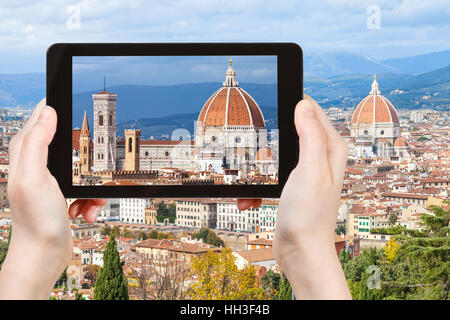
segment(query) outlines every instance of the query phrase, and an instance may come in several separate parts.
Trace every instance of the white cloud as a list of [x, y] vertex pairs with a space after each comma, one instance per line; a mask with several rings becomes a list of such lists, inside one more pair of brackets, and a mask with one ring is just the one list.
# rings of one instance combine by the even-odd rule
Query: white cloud
[[[447, 0], [382, 0], [359, 0], [298, 1], [290, 0], [267, 1], [259, 0], [178, 0], [173, 1], [117, 0], [85, 0], [81, 1], [43, 0], [36, 2], [21, 0], [10, 1], [0, 0], [0, 55], [14, 53], [18, 59], [25, 55], [33, 54], [40, 55], [54, 42], [127, 42], [176, 41], [292, 41], [300, 43], [307, 51], [343, 50], [360, 52], [380, 58], [448, 49], [450, 45], [450, 7]], [[375, 4], [381, 8], [381, 30], [368, 30], [366, 26], [366, 7]], [[68, 17], [67, 8], [70, 4], [80, 6], [81, 29], [71, 29], [66, 26]]]

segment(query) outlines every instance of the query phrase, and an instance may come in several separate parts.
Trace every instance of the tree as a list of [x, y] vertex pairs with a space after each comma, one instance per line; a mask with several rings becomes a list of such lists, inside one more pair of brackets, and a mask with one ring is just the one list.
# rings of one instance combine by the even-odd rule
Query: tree
[[344, 234], [346, 233], [346, 229], [345, 225], [340, 225], [335, 229], [335, 233], [339, 235]]
[[215, 246], [218, 247], [224, 247], [225, 245], [224, 241], [212, 230], [211, 230], [207, 227], [203, 227], [196, 233], [192, 233], [192, 238], [197, 239], [202, 239], [204, 243], [210, 244]]
[[114, 226], [110, 232], [110, 235], [113, 235], [114, 237], [118, 237], [121, 233], [119, 226], [115, 225], [117, 226]]
[[397, 216], [395, 213], [391, 213], [389, 217], [389, 222], [392, 226], [393, 225], [396, 223], [398, 217]]
[[292, 300], [292, 289], [289, 282], [285, 276], [283, 275], [281, 278], [280, 285], [280, 289], [278, 297], [279, 300]]
[[64, 288], [66, 284], [67, 278], [67, 267], [66, 267], [54, 285], [54, 288], [62, 287]]
[[158, 237], [158, 232], [159, 231], [153, 230], [148, 234], [148, 238], [151, 239], [157, 239]]
[[384, 248], [386, 259], [388, 263], [391, 262], [392, 262], [396, 259], [398, 250], [399, 250], [399, 243], [394, 240], [394, 237], [391, 237], [391, 238], [386, 244]]
[[8, 252], [12, 231], [12, 226], [11, 224], [9, 231], [8, 238], [6, 243], [2, 242], [0, 242], [0, 270]]
[[197, 300], [259, 300], [269, 298], [263, 289], [258, 287], [255, 271], [253, 265], [247, 265], [242, 269], [238, 269], [236, 265], [236, 259], [229, 248], [225, 248], [220, 252], [215, 252], [210, 249], [207, 253], [197, 257], [193, 257], [191, 263], [191, 276], [192, 280], [189, 293], [192, 299]]
[[127, 284], [126, 284], [123, 272], [123, 265], [120, 259], [114, 235], [112, 235], [108, 243], [107, 243], [103, 257], [104, 264], [100, 270], [99, 275], [95, 284], [94, 293], [94, 300], [128, 300]]
[[111, 232], [112, 231], [111, 227], [107, 224], [105, 224], [105, 225], [101, 230], [101, 234], [105, 236], [108, 236]]
[[270, 296], [274, 299], [278, 299], [278, 295], [280, 290], [280, 283], [281, 275], [278, 273], [268, 270], [261, 279], [261, 286], [268, 296]]
[[190, 270], [190, 266], [184, 254], [174, 254], [168, 256], [164, 259], [156, 259], [150, 256], [142, 255], [141, 260], [136, 263], [132, 263], [128, 266], [130, 270], [129, 277], [135, 280], [135, 284], [130, 288], [130, 292], [134, 293], [137, 298], [144, 300], [148, 299], [159, 300], [178, 300], [186, 298], [187, 290], [186, 284]]
[[121, 233], [121, 236], [125, 238], [132, 238], [134, 237], [134, 233], [128, 229], [126, 228], [124, 228]]
[[82, 294], [77, 291], [75, 294], [75, 300], [84, 300]]
[[91, 284], [94, 284], [96, 281], [97, 280], [100, 268], [100, 266], [93, 264], [91, 264], [86, 266], [85, 278], [89, 280]]

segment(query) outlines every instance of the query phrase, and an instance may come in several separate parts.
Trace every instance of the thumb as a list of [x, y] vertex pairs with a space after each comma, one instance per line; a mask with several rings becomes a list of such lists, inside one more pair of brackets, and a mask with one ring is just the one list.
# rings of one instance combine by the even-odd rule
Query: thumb
[[17, 171], [23, 174], [28, 174], [26, 175], [35, 174], [40, 175], [46, 171], [47, 166], [48, 146], [52, 140], [56, 130], [57, 118], [55, 110], [48, 106], [44, 106], [41, 110], [37, 119], [33, 125], [29, 129], [23, 137], [18, 167], [17, 166]]
[[299, 136], [300, 151], [299, 162], [298, 166], [304, 168], [306, 173], [317, 172], [317, 169], [322, 170], [328, 162], [327, 157], [327, 143], [326, 134], [322, 125], [318, 117], [314, 106], [310, 101], [305, 99], [299, 102], [296, 107], [295, 114], [295, 124], [297, 132]]

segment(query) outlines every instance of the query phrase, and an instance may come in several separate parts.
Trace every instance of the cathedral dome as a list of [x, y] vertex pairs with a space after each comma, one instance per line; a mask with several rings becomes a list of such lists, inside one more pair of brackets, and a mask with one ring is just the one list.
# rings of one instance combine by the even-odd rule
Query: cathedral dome
[[232, 66], [232, 62], [230, 59], [230, 65], [226, 73], [226, 77], [222, 87], [213, 94], [205, 103], [200, 113], [198, 120], [199, 124], [203, 127], [244, 126], [253, 126], [259, 128], [264, 128], [265, 124], [263, 115], [257, 103], [246, 91], [241, 88], [236, 80], [236, 74]]
[[352, 119], [352, 123], [399, 123], [398, 115], [394, 107], [390, 101], [382, 95], [378, 88], [378, 84], [376, 80], [376, 76], [374, 76], [374, 80], [372, 84], [372, 89], [368, 96], [361, 101], [353, 113]]

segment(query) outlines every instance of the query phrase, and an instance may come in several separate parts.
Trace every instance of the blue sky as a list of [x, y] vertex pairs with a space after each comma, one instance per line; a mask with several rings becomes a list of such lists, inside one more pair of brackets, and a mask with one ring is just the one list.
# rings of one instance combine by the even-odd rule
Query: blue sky
[[275, 84], [277, 80], [276, 56], [204, 56], [174, 57], [151, 56], [147, 57], [73, 57], [73, 93], [101, 89], [103, 85], [103, 79], [105, 75], [107, 87], [126, 84], [141, 85], [168, 85], [197, 82], [223, 82], [225, 78], [225, 73], [229, 65], [229, 59], [232, 59], [233, 67], [236, 72], [236, 78], [239, 83], [246, 83]]
[[[45, 0], [36, 1], [22, 0], [0, 0], [0, 73], [45, 72], [45, 51], [54, 42], [171, 42], [250, 41], [260, 42], [271, 41], [286, 41], [299, 43], [306, 53], [333, 51], [346, 51], [368, 55], [377, 59], [384, 59], [414, 55], [450, 49], [450, 0], [444, 0], [330, 0], [326, 1], [260, 0], [174, 0], [170, 1], [118, 0], [85, 0], [81, 1]], [[380, 29], [369, 29], [366, 24], [371, 14], [366, 11], [373, 4], [380, 9]]]

